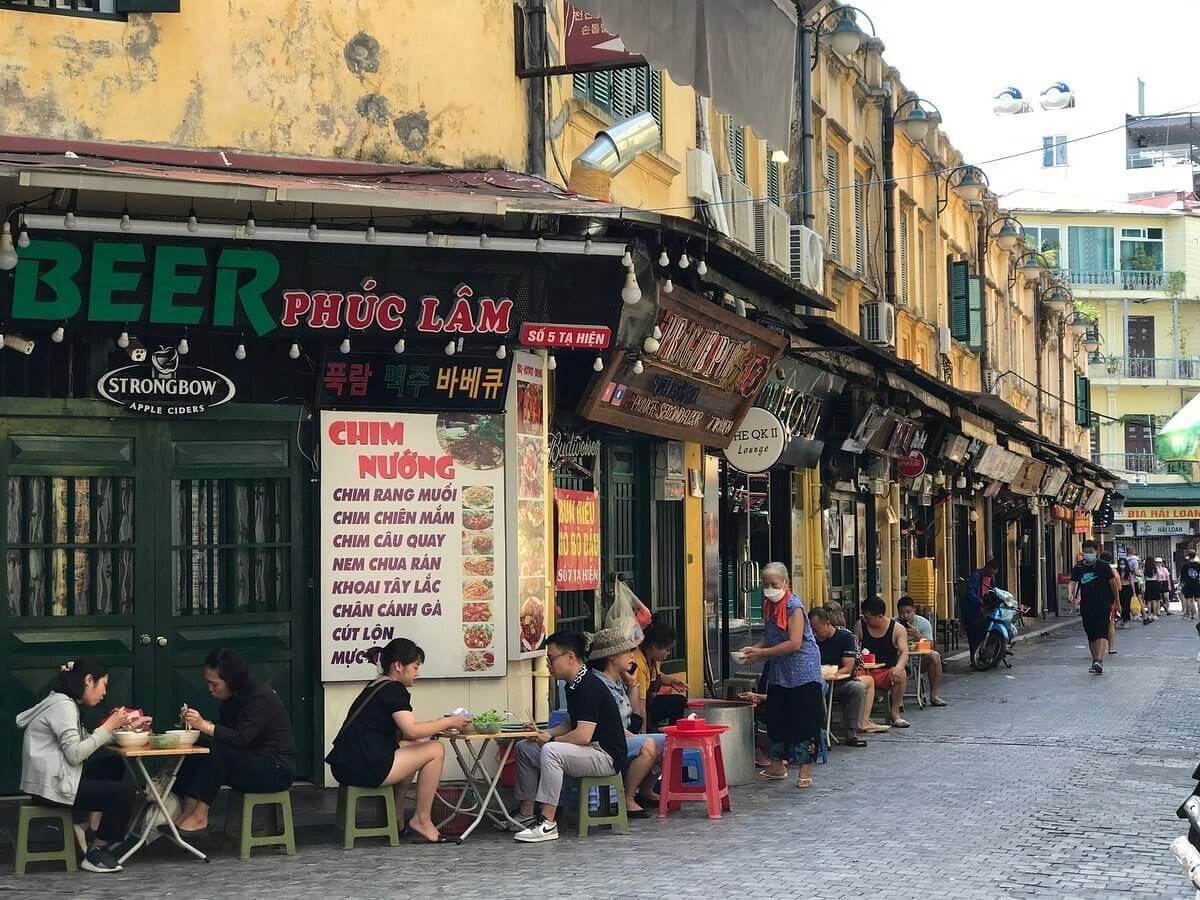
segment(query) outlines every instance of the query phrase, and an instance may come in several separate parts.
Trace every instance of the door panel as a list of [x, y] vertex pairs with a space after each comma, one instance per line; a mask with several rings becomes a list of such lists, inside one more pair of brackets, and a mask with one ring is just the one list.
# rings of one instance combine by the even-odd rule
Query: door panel
[[1128, 334], [1129, 376], [1139, 378], [1152, 378], [1156, 375], [1154, 371], [1155, 341], [1155, 321], [1153, 316], [1128, 316]]

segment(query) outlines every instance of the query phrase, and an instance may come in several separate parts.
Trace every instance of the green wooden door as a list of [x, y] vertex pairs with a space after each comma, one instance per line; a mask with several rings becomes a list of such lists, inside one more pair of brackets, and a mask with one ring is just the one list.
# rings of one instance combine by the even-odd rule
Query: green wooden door
[[[214, 713], [199, 671], [203, 656], [213, 647], [232, 646], [245, 652], [256, 674], [276, 687], [289, 705], [300, 746], [302, 775], [311, 767], [314, 713], [311, 635], [312, 594], [302, 568], [306, 545], [305, 478], [294, 444], [294, 413], [281, 408], [254, 412], [256, 423], [236, 420], [248, 412], [235, 408], [219, 421], [165, 422], [110, 416], [112, 408], [89, 402], [8, 401], [0, 405], [0, 494], [6, 504], [0, 543], [6, 574], [0, 581], [0, 719], [7, 722], [43, 695], [63, 660], [86, 654], [98, 656], [111, 667], [109, 694], [104, 706], [84, 716], [91, 725], [112, 705], [131, 703], [156, 716], [158, 729], [170, 727], [183, 701]], [[15, 792], [20, 778], [20, 732], [6, 727], [0, 746], [0, 793]]]
[[604, 447], [601, 494], [602, 522], [602, 570], [604, 581], [605, 613], [612, 602], [615, 580], [620, 577], [649, 605], [650, 590], [649, 577], [650, 569], [648, 556], [650, 503], [648, 451], [643, 443], [631, 440], [626, 442], [610, 442]]

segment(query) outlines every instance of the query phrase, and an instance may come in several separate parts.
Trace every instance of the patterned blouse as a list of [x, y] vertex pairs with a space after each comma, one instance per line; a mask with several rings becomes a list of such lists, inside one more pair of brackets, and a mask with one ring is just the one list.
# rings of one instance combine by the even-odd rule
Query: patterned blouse
[[[786, 600], [789, 617], [796, 610], [800, 610], [804, 621], [804, 638], [800, 648], [789, 653], [771, 657], [766, 686], [797, 687], [814, 682], [821, 683], [820, 663], [820, 651], [811, 629], [802, 601], [793, 595], [789, 595]], [[767, 613], [766, 617], [766, 646], [771, 647], [788, 640], [788, 631], [778, 628], [773, 615]], [[781, 598], [780, 603], [786, 602]]]

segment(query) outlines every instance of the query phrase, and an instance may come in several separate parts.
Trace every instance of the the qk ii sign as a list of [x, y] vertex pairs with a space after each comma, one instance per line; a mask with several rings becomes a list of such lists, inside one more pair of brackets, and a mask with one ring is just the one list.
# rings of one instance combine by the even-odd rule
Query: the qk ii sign
[[144, 350], [137, 351], [134, 364], [111, 371], [101, 376], [97, 384], [97, 392], [101, 397], [134, 413], [160, 417], [180, 417], [200, 414], [232, 400], [236, 393], [234, 383], [223, 374], [206, 368], [180, 365], [178, 352], [175, 348], [161, 347], [147, 357]]

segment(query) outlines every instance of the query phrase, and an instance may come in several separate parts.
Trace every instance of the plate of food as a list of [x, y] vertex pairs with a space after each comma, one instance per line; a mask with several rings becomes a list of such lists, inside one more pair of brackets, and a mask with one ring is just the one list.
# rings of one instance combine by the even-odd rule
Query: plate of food
[[491, 603], [485, 602], [475, 601], [464, 603], [462, 613], [462, 622], [467, 623], [492, 622], [493, 617]]
[[490, 531], [464, 532], [462, 538], [463, 554], [469, 556], [492, 556], [494, 549], [493, 533]]
[[504, 420], [502, 415], [442, 413], [437, 417], [436, 434], [439, 445], [465, 468], [477, 470], [492, 470], [502, 466], [504, 459]]
[[530, 597], [522, 602], [520, 613], [521, 625], [521, 641], [522, 651], [529, 652], [539, 650], [545, 637], [545, 607], [543, 599]]
[[542, 454], [541, 441], [536, 438], [523, 437], [518, 439], [519, 497], [536, 499], [542, 497], [544, 492], [544, 474], [542, 466]]
[[464, 663], [464, 671], [471, 672], [480, 672], [492, 669], [495, 665], [495, 656], [493, 652], [481, 650], [472, 650], [466, 653]]
[[468, 509], [463, 512], [462, 520], [464, 529], [471, 531], [483, 531], [491, 529], [494, 523], [494, 514], [491, 509]]
[[469, 649], [476, 649], [481, 650], [492, 646], [494, 641], [494, 625], [487, 623], [474, 623], [463, 626], [465, 646]]
[[474, 576], [489, 577], [494, 574], [494, 558], [486, 556], [466, 557], [463, 562], [463, 570], [465, 574]]
[[543, 502], [539, 500], [524, 500], [518, 502], [518, 526], [521, 533], [537, 534], [544, 532], [544, 521], [545, 515]]
[[462, 500], [465, 508], [472, 509], [491, 509], [494, 505], [494, 487], [483, 485], [476, 485], [463, 488]]
[[518, 429], [520, 433], [541, 434], [542, 428], [543, 400], [543, 390], [542, 385], [525, 382], [519, 382], [518, 389]]
[[520, 576], [527, 577], [542, 575], [545, 570], [545, 542], [543, 537], [526, 538], [522, 536], [519, 540], [520, 558]]
[[493, 582], [489, 579], [481, 579], [469, 580], [463, 584], [463, 599], [468, 602], [475, 601], [487, 602], [493, 599], [494, 595]]

